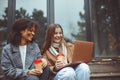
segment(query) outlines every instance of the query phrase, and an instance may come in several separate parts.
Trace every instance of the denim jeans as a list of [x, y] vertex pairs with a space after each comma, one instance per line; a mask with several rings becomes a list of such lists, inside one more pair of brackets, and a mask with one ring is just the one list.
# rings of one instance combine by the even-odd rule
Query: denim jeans
[[56, 75], [53, 80], [90, 80], [90, 71], [89, 66], [85, 63], [80, 63], [76, 68], [68, 67], [66, 67], [60, 70]]

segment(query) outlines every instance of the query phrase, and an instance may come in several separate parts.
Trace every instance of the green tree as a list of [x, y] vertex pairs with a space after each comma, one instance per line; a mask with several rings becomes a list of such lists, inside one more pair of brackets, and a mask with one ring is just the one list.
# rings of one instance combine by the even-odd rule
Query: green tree
[[8, 8], [5, 8], [4, 14], [2, 15], [3, 19], [0, 19], [0, 27], [7, 27], [7, 22], [8, 16], [7, 18], [8, 14], [7, 15]]
[[22, 18], [26, 18], [30, 19], [30, 17], [29, 12], [28, 14], [26, 9], [25, 11], [25, 9], [21, 7], [21, 8], [15, 11], [15, 18], [17, 19]]
[[31, 16], [33, 20], [39, 23], [40, 25], [40, 29], [39, 27], [38, 32], [36, 36], [37, 38], [37, 39], [38, 44], [39, 42], [40, 48], [44, 40], [46, 28], [47, 26], [46, 27], [47, 19], [48, 18], [44, 17], [44, 15], [43, 11], [35, 9], [34, 9], [32, 13], [32, 16]]
[[[41, 25], [40, 26], [38, 30], [37, 28], [38, 32], [39, 33], [36, 33], [37, 40], [36, 41], [39, 45], [40, 43], [40, 47], [41, 46], [44, 40], [46, 27], [47, 19], [48, 18], [44, 17], [44, 14], [42, 10], [33, 9], [33, 11], [31, 15], [30, 16], [28, 12], [27, 14], [27, 10], [21, 7], [22, 8], [17, 9], [15, 12], [15, 19], [24, 18], [32, 19], [33, 20], [37, 22], [39, 22], [37, 23]], [[7, 27], [7, 22], [8, 16], [7, 18], [8, 15], [7, 10], [8, 12], [8, 8], [6, 8], [4, 12], [4, 15], [2, 15], [3, 19], [0, 19], [0, 27]]]

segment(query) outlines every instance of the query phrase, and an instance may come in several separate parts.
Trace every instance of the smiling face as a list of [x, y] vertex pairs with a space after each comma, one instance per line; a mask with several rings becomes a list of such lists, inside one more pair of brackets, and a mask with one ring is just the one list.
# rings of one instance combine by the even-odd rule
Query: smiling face
[[58, 43], [60, 43], [62, 41], [63, 35], [62, 31], [60, 27], [56, 27], [55, 30], [55, 32], [53, 38], [53, 42]]
[[35, 26], [30, 27], [32, 28], [28, 28], [22, 31], [21, 32], [22, 39], [21, 40], [21, 44], [25, 44], [29, 41], [33, 41], [32, 40], [35, 34]]

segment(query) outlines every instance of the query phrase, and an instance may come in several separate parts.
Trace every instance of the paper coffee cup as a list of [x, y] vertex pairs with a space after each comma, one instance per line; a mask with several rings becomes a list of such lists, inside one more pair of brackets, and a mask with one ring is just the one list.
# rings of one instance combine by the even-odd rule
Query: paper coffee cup
[[63, 62], [64, 62], [64, 54], [60, 53], [56, 55], [57, 60], [59, 60]]
[[40, 59], [35, 59], [34, 62], [35, 68], [40, 70], [41, 72], [42, 68], [42, 60]]

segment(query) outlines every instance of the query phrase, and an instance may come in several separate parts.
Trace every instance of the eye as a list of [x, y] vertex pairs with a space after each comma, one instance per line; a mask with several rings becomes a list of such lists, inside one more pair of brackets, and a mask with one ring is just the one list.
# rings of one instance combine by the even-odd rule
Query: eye
[[56, 31], [55, 34], [58, 34]]
[[33, 32], [35, 32], [35, 30], [31, 28], [29, 28], [28, 31]]
[[59, 32], [59, 34], [62, 34], [62, 32]]

